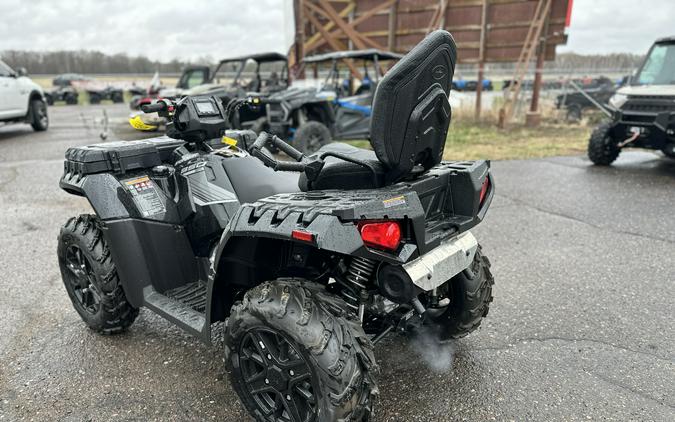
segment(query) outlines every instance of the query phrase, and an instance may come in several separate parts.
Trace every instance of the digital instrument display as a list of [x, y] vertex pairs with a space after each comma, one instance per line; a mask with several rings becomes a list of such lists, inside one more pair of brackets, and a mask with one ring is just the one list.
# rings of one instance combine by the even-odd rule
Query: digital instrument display
[[195, 102], [195, 105], [199, 114], [207, 114], [209, 115], [216, 114], [216, 111], [212, 102], [208, 101], [204, 102]]

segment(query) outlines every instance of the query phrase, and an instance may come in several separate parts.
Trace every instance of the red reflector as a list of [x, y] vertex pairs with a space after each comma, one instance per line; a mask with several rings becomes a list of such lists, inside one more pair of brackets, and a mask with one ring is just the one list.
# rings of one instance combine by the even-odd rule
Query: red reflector
[[481, 188], [480, 195], [479, 204], [482, 205], [490, 186], [489, 177], [486, 177], [483, 183]]
[[358, 224], [362, 239], [366, 245], [377, 247], [389, 250], [394, 250], [398, 248], [401, 238], [401, 230], [398, 222], [388, 221], [390, 222], [382, 222], [362, 223]]
[[309, 242], [313, 242], [314, 240], [314, 234], [312, 233], [300, 230], [293, 230], [292, 233], [292, 238], [303, 241]]

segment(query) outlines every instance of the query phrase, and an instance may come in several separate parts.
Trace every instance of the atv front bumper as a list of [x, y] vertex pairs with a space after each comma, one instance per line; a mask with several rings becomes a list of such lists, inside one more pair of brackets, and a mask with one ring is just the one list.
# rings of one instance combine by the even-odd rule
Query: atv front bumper
[[424, 291], [429, 291], [443, 284], [457, 274], [469, 267], [473, 260], [478, 247], [478, 243], [476, 239], [471, 233], [467, 231], [455, 237], [448, 239], [432, 250], [416, 259], [402, 266], [415, 285]]

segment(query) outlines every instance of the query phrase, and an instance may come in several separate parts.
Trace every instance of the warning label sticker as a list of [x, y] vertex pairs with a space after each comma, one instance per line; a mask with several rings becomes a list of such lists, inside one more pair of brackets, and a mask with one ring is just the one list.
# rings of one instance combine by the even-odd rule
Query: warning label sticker
[[385, 208], [389, 208], [400, 205], [405, 205], [406, 203], [405, 197], [401, 195], [401, 196], [394, 197], [389, 199], [383, 200], [383, 204]]
[[161, 200], [153, 181], [146, 176], [145, 176], [123, 181], [132, 196], [134, 202], [143, 216], [147, 217], [167, 212], [165, 206]]

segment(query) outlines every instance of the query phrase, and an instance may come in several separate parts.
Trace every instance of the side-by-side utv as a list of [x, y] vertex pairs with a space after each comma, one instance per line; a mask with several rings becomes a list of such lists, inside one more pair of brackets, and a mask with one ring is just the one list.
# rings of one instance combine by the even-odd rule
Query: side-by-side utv
[[[209, 95], [218, 97], [225, 105], [234, 98], [241, 98], [253, 93], [259, 98], [286, 89], [289, 85], [287, 57], [281, 53], [270, 52], [222, 59], [213, 70], [209, 66], [197, 65], [186, 68], [181, 75], [175, 88], [163, 88], [155, 95], [150, 95], [140, 98], [133, 102], [132, 108], [138, 108], [155, 102], [159, 99], [167, 99], [174, 100], [185, 96], [198, 95]], [[231, 125], [235, 128], [249, 128], [260, 118], [264, 115], [264, 108], [249, 107], [238, 111], [233, 115]], [[131, 117], [132, 126], [138, 129], [142, 126], [149, 127], [153, 130], [157, 129], [157, 125], [163, 124], [164, 120], [155, 115], [149, 116], [133, 113]], [[140, 126], [132, 121], [142, 122]]]
[[668, 37], [656, 41], [649, 51], [644, 61], [634, 76], [609, 99], [609, 108], [612, 113], [611, 121], [601, 123], [591, 135], [588, 146], [588, 156], [595, 165], [608, 165], [615, 161], [623, 149], [636, 147], [662, 151], [667, 157], [675, 158], [675, 37]]
[[[144, 108], [170, 118], [169, 137], [69, 148], [59, 186], [69, 193], [88, 198], [94, 213], [71, 218], [60, 230], [57, 255], [65, 287], [77, 312], [91, 329], [106, 335], [128, 330], [144, 306], [209, 343], [214, 322], [224, 321], [225, 360], [233, 387], [252, 416], [261, 421], [365, 421], [371, 413], [378, 369], [373, 347], [389, 332], [410, 333], [427, 326], [443, 340], [461, 337], [477, 329], [492, 300], [493, 279], [488, 260], [470, 229], [483, 220], [495, 192], [489, 161], [441, 161], [451, 117], [448, 94], [456, 61], [456, 45], [448, 32], [437, 31], [429, 35], [385, 75], [376, 88], [370, 126], [371, 152], [343, 144], [328, 144], [309, 157], [272, 134], [228, 130], [231, 111], [247, 106], [247, 99], [237, 99], [226, 107], [214, 96], [186, 97], [176, 101], [164, 100]], [[271, 143], [295, 161], [279, 161], [264, 148]]]
[[190, 66], [183, 71], [175, 88], [168, 88], [160, 91], [159, 96], [165, 98], [174, 99], [189, 95], [213, 95], [221, 98], [225, 104], [231, 99], [245, 96], [248, 92], [265, 93], [276, 92], [287, 88], [289, 84], [288, 76], [287, 57], [281, 53], [270, 52], [222, 59], [213, 70], [208, 66]]
[[[369, 137], [373, 97], [384, 70], [384, 65], [392, 63], [400, 59], [402, 55], [386, 51], [371, 49], [363, 50], [334, 52], [307, 57], [303, 60], [304, 66], [317, 68], [327, 63], [331, 64], [321, 88], [309, 87], [293, 87], [263, 98], [264, 110], [263, 118], [258, 119], [252, 129], [256, 131], [266, 130], [288, 140], [296, 148], [305, 153], [311, 153], [334, 140], [363, 140]], [[359, 64], [363, 64], [361, 78], [356, 88], [353, 74], [344, 66], [348, 61], [355, 70]]]

